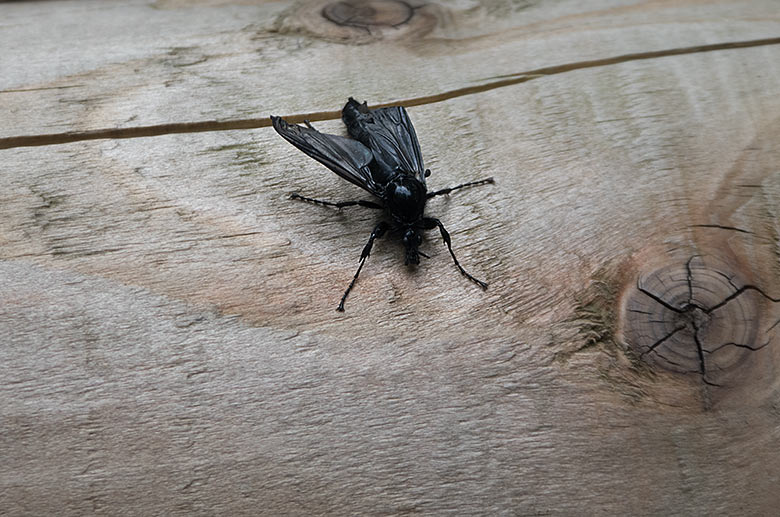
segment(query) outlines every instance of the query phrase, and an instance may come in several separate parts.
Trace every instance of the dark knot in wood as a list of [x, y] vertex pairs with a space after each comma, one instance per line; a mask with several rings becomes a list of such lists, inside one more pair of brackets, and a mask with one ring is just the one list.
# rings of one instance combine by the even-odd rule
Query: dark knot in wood
[[364, 1], [355, 0], [351, 1], [341, 1], [328, 4], [322, 10], [323, 17], [336, 24], [342, 26], [356, 27], [368, 30], [372, 27], [398, 27], [409, 22], [414, 15], [414, 8], [406, 2], [398, 0], [375, 0]]
[[773, 340], [778, 324], [774, 305], [780, 301], [769, 296], [760, 287], [746, 283], [728, 266], [712, 258], [694, 256], [685, 263], [666, 266], [641, 277], [625, 298], [623, 332], [624, 341], [640, 358], [649, 363], [675, 372], [698, 374], [706, 384], [720, 386], [739, 378], [739, 368], [751, 354], [769, 345]]
[[309, 0], [305, 2], [297, 2], [279, 15], [274, 24], [274, 28], [278, 33], [295, 35], [298, 45], [301, 35], [349, 45], [362, 45], [384, 40], [391, 41], [418, 40], [424, 38], [438, 27], [444, 26], [452, 20], [454, 15], [449, 9], [435, 3], [422, 1], [413, 4], [405, 0]]

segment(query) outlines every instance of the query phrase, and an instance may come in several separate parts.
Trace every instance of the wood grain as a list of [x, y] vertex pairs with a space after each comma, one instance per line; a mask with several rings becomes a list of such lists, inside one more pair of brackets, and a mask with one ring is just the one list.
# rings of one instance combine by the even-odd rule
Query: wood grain
[[[334, 200], [360, 198], [362, 193], [282, 141], [270, 128], [188, 132], [0, 149], [0, 458], [0, 513], [21, 514], [519, 514], [771, 514], [777, 507], [780, 476], [780, 342], [724, 360], [728, 383], [708, 383], [643, 359], [631, 343], [631, 296], [654, 273], [706, 255], [707, 269], [729, 269], [737, 286], [758, 286], [741, 300], [760, 314], [763, 333], [780, 313], [780, 164], [780, 46], [764, 45], [681, 54], [580, 68], [409, 108], [435, 189], [490, 175], [497, 183], [432, 200], [427, 211], [447, 224], [463, 266], [492, 285], [484, 293], [459, 276], [438, 236], [431, 233], [422, 249], [432, 257], [413, 270], [403, 267], [402, 246], [392, 237], [378, 241], [342, 316], [334, 311], [379, 213], [357, 209], [332, 210], [287, 200], [289, 191]], [[374, 104], [434, 95], [536, 68], [631, 53], [776, 37], [777, 17], [773, 2], [678, 2], [521, 3], [524, 8], [460, 2], [426, 6], [434, 28], [332, 28], [313, 17], [311, 4], [235, 2], [86, 2], [4, 3], [3, 45], [51, 18], [51, 39], [28, 39], [29, 65], [10, 67], [2, 79], [3, 137], [62, 133], [338, 110], [350, 94]], [[339, 120], [317, 122], [322, 131], [343, 132]], [[121, 13], [134, 34], [115, 29]], [[344, 29], [357, 34], [336, 42]], [[53, 40], [62, 54], [46, 52]]]

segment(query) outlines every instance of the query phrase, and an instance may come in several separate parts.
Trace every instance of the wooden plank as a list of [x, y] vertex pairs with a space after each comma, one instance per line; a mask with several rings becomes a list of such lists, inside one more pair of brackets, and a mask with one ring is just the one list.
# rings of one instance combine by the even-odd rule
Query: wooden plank
[[[780, 318], [780, 290], [778, 141], [780, 46], [764, 46], [651, 59], [578, 70], [410, 109], [435, 189], [491, 174], [498, 183], [429, 202], [429, 212], [446, 222], [463, 265], [492, 284], [484, 293], [460, 277], [435, 234], [422, 248], [432, 257], [413, 272], [402, 266], [402, 247], [392, 239], [379, 240], [342, 316], [333, 311], [378, 214], [357, 209], [339, 212], [286, 200], [289, 190], [330, 199], [358, 198], [361, 193], [285, 143], [271, 129], [194, 133], [0, 150], [6, 174], [0, 175], [0, 433], [0, 507], [10, 514], [158, 513], [347, 514], [575, 514], [770, 514], [778, 505], [778, 369], [780, 350], [770, 326]], [[631, 309], [651, 277], [672, 264], [681, 272], [694, 254], [708, 257], [691, 268], [759, 289], [732, 298], [745, 312], [734, 323], [759, 328], [772, 342], [760, 350], [709, 363], [729, 374], [720, 386], [705, 384], [701, 373], [681, 374], [639, 356], [642, 345], [626, 322], [642, 321]], [[716, 334], [714, 325], [689, 333], [704, 341]], [[338, 121], [317, 124], [323, 131], [341, 131]], [[313, 104], [317, 94], [288, 93]], [[692, 325], [681, 311], [671, 323]]]
[[[542, 68], [633, 53], [777, 37], [780, 27], [774, 2], [579, 2], [572, 0], [557, 3], [523, 2], [504, 7], [488, 1], [427, 4], [414, 10], [414, 16], [396, 28], [338, 26], [320, 15], [329, 0], [294, 4], [281, 2], [169, 2], [146, 0], [92, 3], [73, 0], [52, 9], [47, 4], [7, 3], [1, 6], [6, 20], [0, 28], [0, 46], [6, 50], [0, 58], [0, 119], [4, 120], [0, 138], [46, 135], [188, 123], [215, 127], [232, 120], [257, 128], [271, 114], [315, 113], [337, 109], [348, 95], [366, 95], [376, 102], [407, 101], [459, 89], [489, 85], [509, 74], [518, 74]], [[402, 13], [390, 13], [376, 22], [389, 23]], [[393, 1], [377, 1], [375, 8], [390, 5]]]

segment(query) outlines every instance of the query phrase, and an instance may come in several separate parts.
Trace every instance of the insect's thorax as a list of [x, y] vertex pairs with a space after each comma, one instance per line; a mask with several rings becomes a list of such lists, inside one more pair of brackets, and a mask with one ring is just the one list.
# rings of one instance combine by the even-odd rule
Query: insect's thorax
[[409, 175], [403, 174], [398, 174], [386, 186], [383, 198], [387, 210], [394, 219], [399, 223], [406, 225], [414, 223], [420, 220], [423, 216], [427, 192], [425, 185], [415, 178]]

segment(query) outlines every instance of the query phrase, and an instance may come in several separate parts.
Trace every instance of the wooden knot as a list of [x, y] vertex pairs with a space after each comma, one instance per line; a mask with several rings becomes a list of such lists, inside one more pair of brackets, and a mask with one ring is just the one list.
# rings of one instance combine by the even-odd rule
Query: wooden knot
[[355, 45], [369, 44], [381, 40], [410, 40], [423, 38], [443, 22], [451, 18], [448, 10], [434, 3], [422, 3], [414, 5], [404, 0], [310, 0], [306, 2], [299, 2], [281, 14], [275, 23], [275, 30], [282, 33], [305, 35], [324, 40]]
[[624, 341], [642, 360], [665, 369], [682, 373], [699, 374], [705, 384], [720, 386], [739, 378], [745, 372], [740, 368], [751, 354], [767, 346], [772, 342], [778, 323], [769, 307], [780, 301], [769, 296], [757, 286], [747, 284], [726, 264], [709, 257], [694, 256], [685, 263], [665, 266], [641, 277], [625, 298], [623, 332]]
[[414, 8], [404, 1], [394, 0], [354, 1], [340, 1], [327, 4], [322, 10], [322, 15], [328, 20], [338, 25], [362, 28], [369, 31], [371, 27], [398, 27], [409, 22], [414, 15]]

